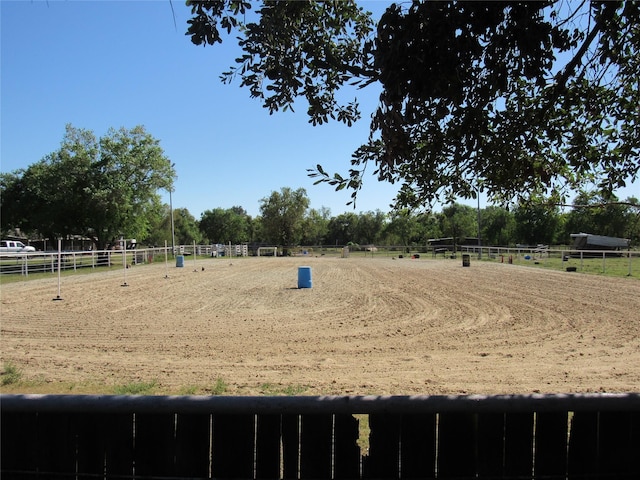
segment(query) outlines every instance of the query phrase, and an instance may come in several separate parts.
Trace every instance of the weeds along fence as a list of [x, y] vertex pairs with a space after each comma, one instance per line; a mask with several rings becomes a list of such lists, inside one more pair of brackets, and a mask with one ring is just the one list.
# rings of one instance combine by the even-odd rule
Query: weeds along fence
[[[428, 478], [449, 479], [640, 479], [640, 393], [621, 394], [595, 394], [500, 396], [427, 396], [223, 397], [27, 395], [0, 395], [1, 422], [1, 473], [3, 479], [55, 478], [60, 479], [236, 479], [344, 479]], [[365, 433], [360, 422], [369, 422]]]
[[636, 250], [615, 251], [607, 250], [591, 250], [553, 249], [537, 247], [525, 248], [513, 248], [464, 246], [459, 249], [464, 254], [468, 254], [476, 258], [486, 261], [494, 261], [502, 263], [509, 263], [546, 268], [557, 270], [614, 275], [615, 276], [631, 276], [640, 277], [640, 251]]

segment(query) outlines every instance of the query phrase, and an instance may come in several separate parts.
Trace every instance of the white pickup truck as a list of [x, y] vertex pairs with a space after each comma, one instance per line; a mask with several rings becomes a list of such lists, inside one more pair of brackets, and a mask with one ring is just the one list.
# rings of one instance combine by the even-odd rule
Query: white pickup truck
[[7, 240], [0, 240], [0, 254], [5, 253], [23, 253], [34, 252], [36, 251], [34, 247], [26, 245], [19, 241]]

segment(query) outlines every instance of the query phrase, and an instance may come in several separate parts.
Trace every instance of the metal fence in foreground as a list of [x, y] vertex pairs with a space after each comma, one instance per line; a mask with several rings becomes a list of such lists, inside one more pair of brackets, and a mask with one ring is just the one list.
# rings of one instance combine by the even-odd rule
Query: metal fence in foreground
[[[640, 393], [510, 396], [264, 397], [87, 396], [63, 395], [1, 395], [0, 400], [2, 421], [1, 472], [3, 479], [212, 479], [321, 479], [420, 478], [457, 479], [549, 479], [640, 478]], [[358, 421], [367, 418], [370, 430], [366, 455], [357, 444], [363, 433]]]

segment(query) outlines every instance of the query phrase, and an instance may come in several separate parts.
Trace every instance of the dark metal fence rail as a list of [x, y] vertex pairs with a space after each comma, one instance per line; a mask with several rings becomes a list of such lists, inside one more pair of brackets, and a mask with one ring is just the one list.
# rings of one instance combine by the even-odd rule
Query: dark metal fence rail
[[[64, 479], [177, 479], [233, 478], [252, 479], [432, 478], [455, 479], [487, 478], [548, 479], [640, 478], [640, 394], [495, 396], [283, 397], [227, 397], [0, 395], [1, 419], [1, 473], [3, 479], [59, 478]], [[355, 413], [368, 416], [370, 431], [367, 455], [363, 455], [357, 443], [361, 432]]]

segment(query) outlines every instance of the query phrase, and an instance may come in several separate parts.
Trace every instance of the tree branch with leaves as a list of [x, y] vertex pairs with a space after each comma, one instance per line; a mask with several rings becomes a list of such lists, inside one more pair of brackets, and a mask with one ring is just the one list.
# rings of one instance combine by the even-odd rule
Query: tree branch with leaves
[[369, 138], [351, 156], [351, 167], [346, 174], [326, 172], [321, 165], [309, 169], [309, 176], [340, 189], [350, 188], [354, 202], [370, 163], [378, 180], [399, 185], [396, 207], [425, 207], [441, 199], [472, 198], [484, 191], [492, 201], [516, 202], [532, 197], [546, 196], [561, 204], [570, 193], [591, 184], [608, 194], [638, 178], [640, 143], [639, 109], [640, 101], [640, 4], [636, 2], [446, 2], [418, 1], [389, 5], [377, 23], [354, 1], [262, 2], [255, 12], [248, 13], [255, 2], [224, 1], [218, 2], [190, 1], [193, 15], [187, 32], [198, 46], [222, 42], [220, 28], [238, 33], [241, 52], [236, 65], [221, 76], [226, 84], [235, 78], [271, 112], [292, 109], [298, 98], [306, 100], [308, 120], [315, 125], [334, 119], [350, 125], [362, 117], [357, 99], [341, 105], [338, 93], [354, 85], [361, 89], [375, 82], [382, 87], [379, 105], [372, 113]]

